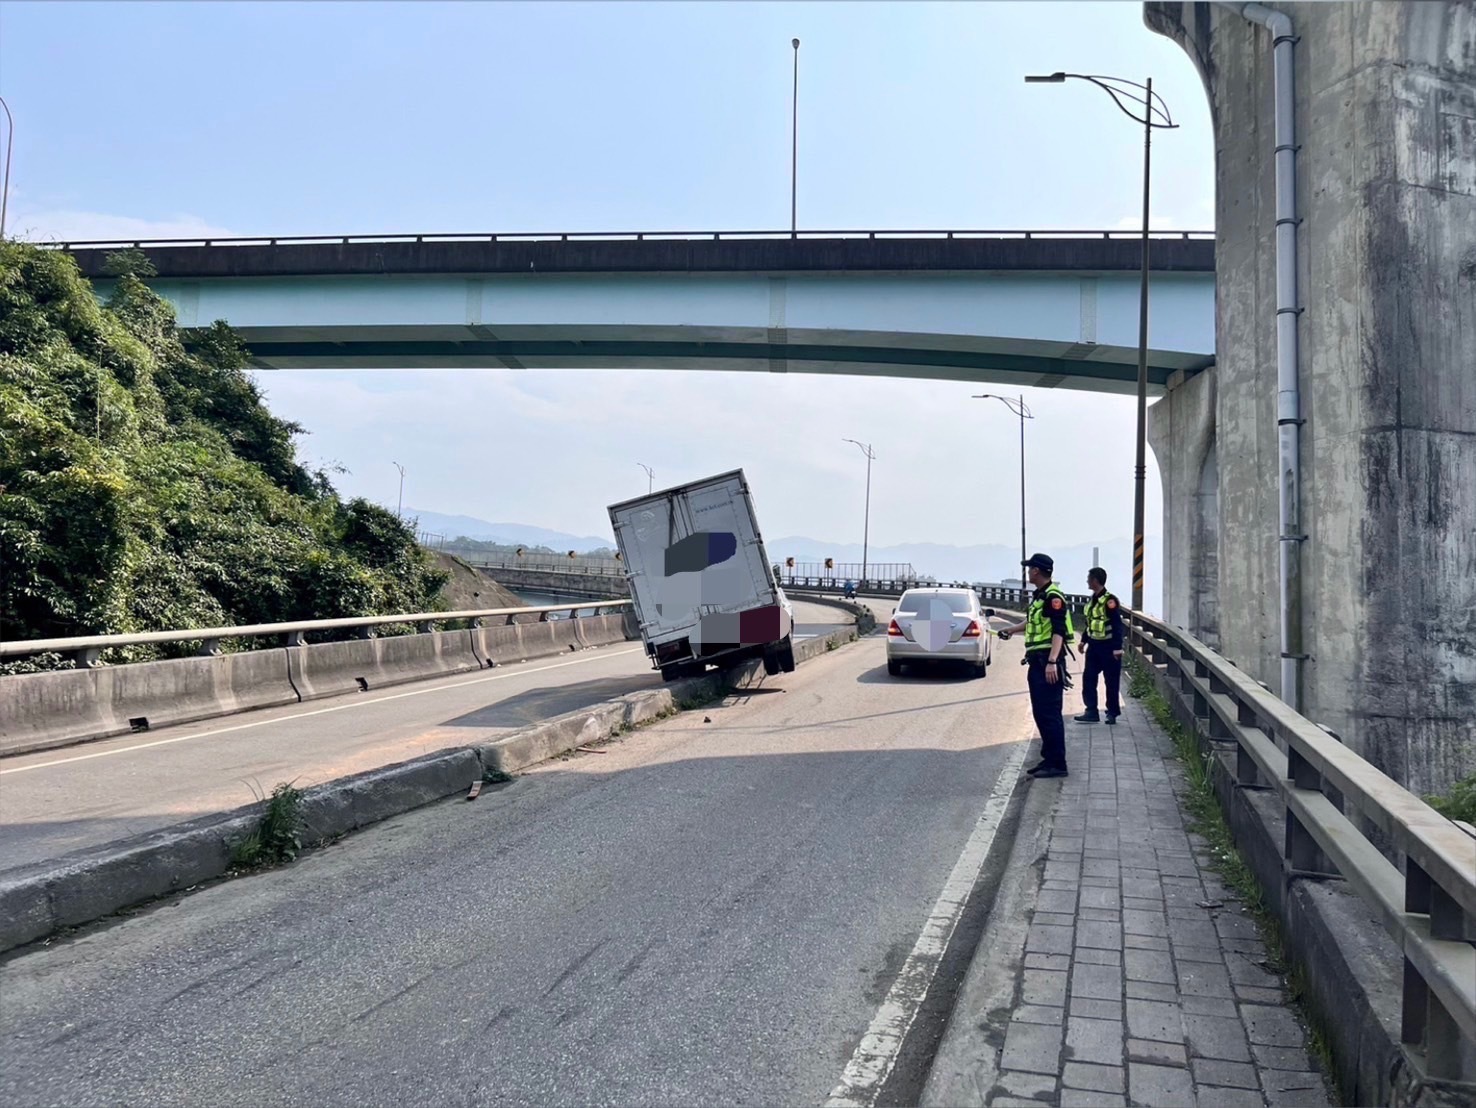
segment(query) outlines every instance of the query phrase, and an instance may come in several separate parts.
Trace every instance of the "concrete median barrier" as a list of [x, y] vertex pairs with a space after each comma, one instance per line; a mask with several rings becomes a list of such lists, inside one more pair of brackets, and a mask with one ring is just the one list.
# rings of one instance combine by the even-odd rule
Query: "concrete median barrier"
[[304, 701], [351, 692], [369, 690], [481, 669], [484, 664], [474, 648], [471, 631], [425, 633], [373, 639], [358, 639], [288, 648], [291, 681]]
[[296, 703], [299, 699], [289, 675], [286, 651], [278, 649], [34, 674], [0, 677], [0, 755], [14, 755], [59, 747], [125, 733], [191, 722], [252, 709]]

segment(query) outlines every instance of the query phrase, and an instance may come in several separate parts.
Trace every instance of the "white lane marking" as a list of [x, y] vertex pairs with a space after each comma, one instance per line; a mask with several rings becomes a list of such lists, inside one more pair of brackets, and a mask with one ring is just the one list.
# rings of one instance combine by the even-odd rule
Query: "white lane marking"
[[614, 657], [637, 652], [632, 648], [573, 660], [529, 669], [517, 668], [510, 672], [500, 673], [433, 687], [416, 689], [366, 700], [356, 700], [352, 702], [268, 719], [261, 719], [229, 727], [107, 750], [93, 752], [10, 769], [0, 769], [0, 776], [25, 772], [225, 734], [267, 725], [374, 705], [385, 702], [444, 691], [492, 681], [508, 679], [521, 675], [548, 671], [596, 660], [600, 657]]
[[912, 950], [827, 1102], [827, 1108], [870, 1108], [895, 1065], [900, 1048], [927, 993], [965, 905], [997, 833], [1020, 774], [1028, 743], [1021, 742], [1007, 759], [975, 827], [946, 882]]

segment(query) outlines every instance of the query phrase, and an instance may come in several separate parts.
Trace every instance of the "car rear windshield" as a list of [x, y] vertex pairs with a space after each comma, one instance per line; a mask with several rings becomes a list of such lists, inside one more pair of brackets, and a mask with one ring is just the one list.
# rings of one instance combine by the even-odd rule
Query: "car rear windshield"
[[973, 594], [962, 590], [951, 590], [939, 592], [908, 592], [902, 596], [898, 609], [899, 613], [931, 617], [933, 612], [945, 610], [958, 614], [971, 613], [973, 609]]

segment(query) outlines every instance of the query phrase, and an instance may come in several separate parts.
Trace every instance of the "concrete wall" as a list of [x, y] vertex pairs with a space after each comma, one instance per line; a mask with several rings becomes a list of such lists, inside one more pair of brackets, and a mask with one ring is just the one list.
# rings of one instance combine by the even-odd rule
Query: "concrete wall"
[[[1306, 648], [1303, 693], [1306, 714], [1336, 731], [1349, 745], [1416, 792], [1439, 790], [1476, 769], [1476, 67], [1476, 2], [1278, 4], [1295, 21], [1302, 307], [1303, 494]], [[1204, 76], [1217, 134], [1217, 333], [1215, 425], [1221, 527], [1219, 541], [1221, 651], [1273, 688], [1278, 688], [1272, 79], [1270, 34], [1231, 11], [1205, 3], [1146, 3], [1146, 23], [1182, 44]], [[1165, 491], [1167, 531], [1182, 529], [1183, 494]], [[1168, 610], [1187, 612], [1188, 588], [1171, 584]], [[1182, 468], [1189, 456], [1171, 448], [1164, 469]]]

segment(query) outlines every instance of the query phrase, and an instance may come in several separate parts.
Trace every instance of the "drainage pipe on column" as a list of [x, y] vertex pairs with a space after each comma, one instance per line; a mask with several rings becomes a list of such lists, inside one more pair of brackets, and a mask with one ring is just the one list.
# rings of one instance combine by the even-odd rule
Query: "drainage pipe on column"
[[1280, 675], [1282, 700], [1294, 709], [1301, 710], [1301, 664], [1307, 658], [1303, 646], [1301, 551], [1307, 537], [1302, 527], [1300, 492], [1300, 433], [1302, 424], [1299, 382], [1298, 232], [1294, 79], [1294, 47], [1297, 40], [1290, 17], [1263, 4], [1217, 1], [1270, 31], [1273, 37], [1276, 279], [1277, 400], [1279, 493]]

